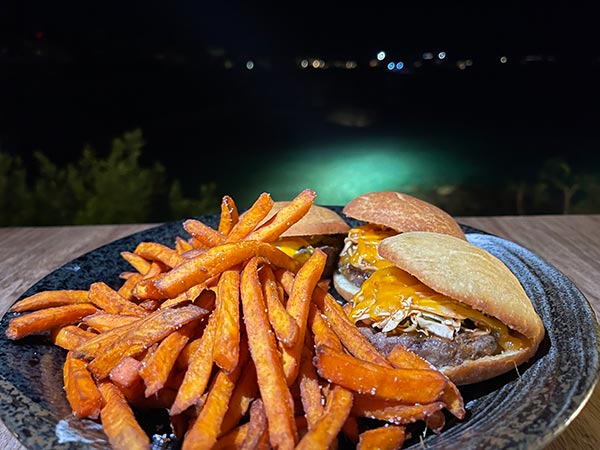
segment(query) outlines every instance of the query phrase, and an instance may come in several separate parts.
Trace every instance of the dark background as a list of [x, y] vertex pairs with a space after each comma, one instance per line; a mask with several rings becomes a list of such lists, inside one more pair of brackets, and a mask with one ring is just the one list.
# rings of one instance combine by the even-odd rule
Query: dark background
[[[600, 48], [594, 10], [571, 2], [392, 2], [361, 2], [358, 6], [343, 2], [178, 2], [1, 2], [0, 12], [0, 151], [21, 155], [30, 164], [32, 151], [39, 150], [61, 165], [78, 158], [85, 143], [107, 153], [111, 140], [130, 130], [141, 128], [145, 139], [144, 162], [159, 161], [193, 193], [199, 183], [216, 181], [218, 194], [232, 194], [243, 206], [267, 189], [280, 198], [289, 198], [305, 187], [314, 187], [322, 204], [341, 204], [362, 191], [383, 189], [412, 190], [482, 185], [503, 190], [512, 178], [534, 183], [545, 160], [558, 156], [574, 172], [598, 177]], [[477, 213], [489, 214], [506, 212], [490, 202]], [[387, 57], [374, 68], [369, 65], [383, 49]], [[389, 61], [404, 63], [402, 70], [387, 70]], [[323, 60], [327, 68], [311, 68], [313, 59]]]

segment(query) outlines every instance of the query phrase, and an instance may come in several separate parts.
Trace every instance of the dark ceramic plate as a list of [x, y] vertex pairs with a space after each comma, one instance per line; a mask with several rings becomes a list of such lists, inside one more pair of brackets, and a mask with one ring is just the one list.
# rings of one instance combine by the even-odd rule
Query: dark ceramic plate
[[[545, 325], [547, 334], [534, 359], [512, 372], [489, 381], [461, 388], [468, 412], [467, 418], [459, 423], [450, 419], [441, 435], [420, 434], [405, 444], [405, 448], [452, 449], [541, 449], [566, 428], [591, 395], [599, 373], [599, 329], [593, 310], [582, 294], [566, 276], [531, 252], [511, 242], [469, 227], [463, 227], [470, 242], [487, 250], [501, 259], [519, 278]], [[13, 342], [6, 339], [4, 333], [12, 314], [8, 313], [0, 323], [0, 418], [27, 449], [84, 449], [109, 447], [101, 429], [95, 422], [73, 420], [62, 387], [62, 367], [64, 351], [51, 345], [44, 336], [36, 336]], [[176, 235], [186, 236], [180, 220], [140, 232], [101, 247], [66, 264], [32, 286], [22, 297], [47, 289], [87, 289], [92, 282], [101, 280], [116, 288], [120, 286], [119, 273], [131, 268], [119, 255], [122, 250], [133, 250], [140, 241], [155, 241], [172, 246]], [[170, 439], [166, 413], [139, 416], [140, 423], [153, 438], [153, 449], [178, 448], [177, 443]], [[216, 228], [218, 216], [206, 216], [199, 219]]]

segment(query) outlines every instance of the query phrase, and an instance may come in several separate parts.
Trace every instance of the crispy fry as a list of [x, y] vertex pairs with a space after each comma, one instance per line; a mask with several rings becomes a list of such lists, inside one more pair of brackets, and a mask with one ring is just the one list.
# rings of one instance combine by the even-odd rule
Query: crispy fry
[[167, 267], [172, 268], [183, 262], [185, 258], [177, 253], [177, 251], [165, 245], [155, 242], [140, 242], [134, 250], [134, 253], [150, 261], [157, 261], [167, 266]]
[[409, 403], [428, 403], [438, 400], [447, 384], [447, 378], [440, 372], [430, 369], [398, 369], [390, 368], [364, 361], [322, 345], [316, 348], [315, 364], [319, 375], [326, 379], [359, 393], [369, 394], [378, 398], [392, 399]]
[[357, 446], [357, 450], [369, 450], [373, 449], [384, 450], [397, 450], [401, 449], [406, 438], [406, 432], [404, 426], [386, 425], [364, 431], [359, 436], [359, 441]]
[[248, 424], [248, 430], [244, 439], [240, 447], [240, 450], [269, 450], [268, 429], [268, 423], [263, 403], [261, 399], [257, 399], [252, 402], [250, 409], [250, 418]]
[[305, 189], [299, 194], [289, 203], [280, 210], [267, 222], [243, 239], [254, 240], [265, 242], [271, 242], [277, 239], [284, 232], [305, 215], [309, 210], [316, 198], [316, 193], [309, 189]]
[[198, 402], [201, 396], [205, 393], [213, 367], [213, 352], [217, 321], [214, 312], [208, 317], [208, 322], [201, 337], [199, 338], [197, 347], [190, 357], [189, 363], [182, 382], [174, 402], [169, 412], [171, 416], [179, 414]]
[[97, 335], [96, 333], [83, 329], [75, 325], [65, 325], [67, 326], [52, 329], [50, 333], [50, 338], [52, 343], [57, 346], [67, 350], [72, 350]]
[[312, 300], [325, 315], [332, 328], [341, 341], [344, 347], [357, 358], [384, 366], [391, 367], [391, 365], [383, 355], [364, 337], [353, 323], [348, 318], [341, 307], [332, 295], [318, 287], [314, 290]]
[[195, 285], [203, 282], [214, 276], [243, 262], [256, 255], [267, 257], [272, 264], [296, 272], [299, 266], [297, 262], [280, 250], [270, 244], [251, 241], [220, 245], [210, 249], [200, 255], [181, 264], [177, 267], [165, 274], [155, 282], [156, 287], [169, 298], [174, 297]]
[[178, 308], [160, 309], [150, 315], [139, 328], [133, 328], [108, 347], [103, 353], [97, 356], [88, 364], [88, 368], [97, 379], [104, 379], [123, 356], [135, 356], [154, 343], [159, 341], [176, 329], [207, 314], [206, 310], [193, 305], [188, 305]]
[[221, 425], [221, 435], [228, 433], [236, 427], [240, 420], [247, 412], [252, 401], [257, 398], [259, 394], [259, 390], [256, 377], [256, 372], [253, 360], [251, 358], [247, 364], [238, 380], [229, 402], [229, 407], [228, 412]]
[[317, 448], [327, 449], [336, 438], [351, 411], [353, 399], [352, 392], [338, 385], [334, 385], [327, 398], [327, 402], [324, 413], [318, 421], [311, 429], [310, 425], [308, 432], [305, 434], [296, 447], [297, 450], [309, 450]]
[[150, 450], [150, 440], [148, 436], [138, 423], [132, 410], [120, 390], [111, 381], [104, 381], [99, 384], [99, 388], [103, 399], [103, 406], [101, 410], [101, 422], [111, 445], [114, 450]]
[[80, 303], [88, 303], [88, 290], [58, 290], [56, 291], [42, 291], [25, 298], [15, 303], [10, 309], [11, 312], [24, 312], [37, 310], [54, 307]]
[[99, 417], [102, 404], [102, 397], [90, 373], [86, 368], [86, 362], [82, 360], [74, 358], [70, 350], [67, 354], [63, 368], [63, 378], [66, 395], [74, 415], [78, 418], [85, 418], [96, 419]]
[[254, 230], [259, 223], [264, 219], [272, 208], [274, 202], [269, 193], [261, 193], [253, 205], [242, 214], [227, 236], [226, 242], [230, 243], [239, 241], [243, 239]]
[[147, 315], [147, 312], [136, 304], [122, 297], [114, 290], [104, 282], [95, 282], [90, 285], [89, 294], [89, 301], [106, 312], [112, 314], [117, 314], [121, 313], [125, 314], [129, 314], [141, 317]]
[[270, 323], [277, 337], [281, 344], [287, 347], [292, 346], [294, 342], [298, 339], [299, 328], [297, 322], [290, 314], [285, 307], [279, 294], [279, 290], [276, 284], [276, 280], [273, 271], [270, 266], [264, 266], [259, 273], [260, 281], [263, 289], [263, 293], [267, 307], [267, 311]]
[[282, 358], [285, 372], [288, 385], [291, 385], [297, 377], [307, 324], [307, 320], [313, 292], [317, 284], [321, 277], [327, 258], [325, 253], [321, 250], [317, 248], [309, 258], [299, 270], [295, 279], [290, 296], [288, 300], [286, 308], [289, 313], [295, 320], [298, 326], [297, 340], [289, 347], [282, 347]]
[[435, 412], [443, 409], [445, 405], [440, 401], [422, 404], [407, 404], [397, 401], [374, 398], [372, 396], [356, 394], [352, 412], [357, 416], [377, 419], [389, 422], [397, 425], [413, 423], [425, 419]]
[[241, 298], [250, 351], [255, 364], [259, 388], [268, 421], [270, 442], [273, 447], [283, 449], [295, 447], [297, 432], [294, 417], [294, 402], [288, 387], [274, 336], [270, 327], [265, 309], [265, 305], [258, 275], [258, 268], [259, 258], [254, 257], [246, 265], [242, 274], [241, 285]]
[[29, 335], [42, 333], [50, 330], [54, 328], [61, 327], [75, 323], [82, 318], [88, 315], [98, 312], [97, 308], [91, 304], [86, 303], [68, 305], [53, 307], [31, 312], [14, 317], [10, 319], [8, 327], [5, 333], [6, 337], [12, 340], [17, 340]]
[[149, 271], [151, 266], [151, 262], [139, 255], [128, 251], [124, 251], [119, 254], [136, 269], [140, 274], [145, 275]]
[[143, 275], [139, 273], [131, 273], [131, 275], [127, 277], [125, 281], [117, 291], [120, 296], [125, 299], [129, 301], [133, 300], [133, 289], [137, 282], [143, 278]]
[[162, 275], [160, 273], [150, 277], [145, 277], [137, 282], [133, 287], [132, 294], [136, 299], [141, 300], [153, 299], [156, 300], [162, 300], [166, 298], [166, 297], [160, 290], [156, 288], [155, 283]]
[[314, 427], [324, 412], [324, 400], [319, 379], [312, 361], [312, 356], [313, 342], [307, 334], [305, 345], [303, 349], [298, 379], [301, 401], [309, 430]]
[[178, 254], [182, 255], [186, 252], [193, 249], [194, 248], [192, 244], [187, 240], [183, 238], [180, 236], [176, 236], [175, 243], [175, 249]]
[[226, 236], [197, 219], [188, 219], [183, 222], [183, 228], [197, 240], [207, 247], [213, 247], [225, 243]]
[[216, 307], [215, 312], [217, 315], [217, 325], [215, 333], [215, 341], [213, 353], [213, 359], [217, 366], [227, 372], [231, 372], [237, 367], [240, 350], [240, 303], [239, 299], [240, 279], [240, 274], [239, 270], [226, 270], [222, 274], [217, 287]]
[[122, 314], [111, 314], [103, 312], [98, 312], [87, 316], [82, 319], [82, 323], [100, 333], [125, 325], [126, 325], [139, 320], [139, 316]]
[[238, 426], [231, 430], [227, 433], [219, 437], [219, 438], [211, 450], [229, 450], [240, 449], [248, 433], [249, 425], [248, 421]]
[[129, 356], [125, 356], [121, 360], [110, 372], [109, 375], [110, 380], [121, 390], [127, 400], [134, 403], [144, 397], [143, 393], [144, 389], [143, 381], [139, 375], [139, 371], [142, 366], [142, 362]]
[[145, 384], [145, 396], [149, 397], [163, 388], [168, 378], [181, 351], [193, 335], [195, 330], [196, 323], [192, 322], [174, 331], [162, 340], [154, 352], [144, 361], [144, 365], [140, 368], [139, 373]]
[[223, 419], [227, 411], [234, 388], [242, 370], [245, 366], [249, 358], [248, 351], [247, 342], [243, 341], [242, 350], [239, 356], [239, 365], [229, 372], [221, 370], [218, 371], [211, 386], [205, 403], [197, 418], [186, 434], [182, 449], [184, 450], [191, 449], [210, 448], [215, 444], [220, 432]]
[[[413, 352], [401, 345], [397, 345], [390, 352], [387, 357], [394, 367], [399, 368], [421, 368], [425, 369], [432, 368], [431, 364]], [[466, 414], [464, 406], [464, 400], [457, 387], [450, 379], [440, 399], [444, 403], [446, 407], [453, 415], [459, 419], [463, 419]]]
[[232, 197], [228, 195], [224, 195], [222, 198], [220, 219], [218, 227], [219, 232], [226, 236], [231, 232], [232, 228], [236, 225], [239, 220], [239, 216], [237, 207]]
[[92, 359], [106, 350], [114, 342], [144, 321], [143, 317], [130, 323], [99, 334], [88, 340], [77, 345], [74, 349], [74, 354], [77, 358], [86, 359]]
[[326, 345], [341, 352], [343, 349], [340, 339], [331, 328], [323, 316], [323, 314], [317, 306], [311, 302], [308, 319], [308, 323], [312, 332], [315, 345]]

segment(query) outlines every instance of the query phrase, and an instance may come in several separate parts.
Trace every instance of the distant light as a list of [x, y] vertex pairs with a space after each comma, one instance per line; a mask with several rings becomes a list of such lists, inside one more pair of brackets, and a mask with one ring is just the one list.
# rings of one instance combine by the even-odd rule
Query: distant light
[[473, 65], [473, 61], [471, 59], [467, 59], [465, 62], [466, 66], [471, 66]]
[[307, 59], [303, 59], [300, 63], [300, 66], [304, 69], [308, 67], [309, 63]]
[[430, 52], [425, 52], [424, 54], [423, 52], [422, 58], [425, 60], [429, 60], [433, 59], [433, 54]]
[[383, 51], [381, 51], [377, 53], [377, 60], [381, 61], [386, 58], [386, 53]]
[[354, 61], [348, 61], [345, 63], [345, 67], [348, 69], [353, 69], [357, 67], [357, 63]]
[[395, 68], [395, 63], [393, 62], [391, 62], [387, 64], [387, 69], [391, 71], [392, 70]]
[[445, 59], [446, 55], [446, 52], [442, 51], [438, 53], [438, 59], [442, 60]]
[[502, 56], [501, 58], [500, 56], [500, 62], [503, 64], [507, 63], [508, 60], [506, 56]]
[[369, 67], [374, 68], [378, 66], [378, 60], [373, 59], [369, 61]]
[[42, 31], [38, 31], [37, 33], [36, 31], [36, 38], [38, 39], [42, 39], [44, 37], [44, 33]]
[[254, 67], [254, 62], [250, 60], [246, 62], [246, 67], [248, 70], [252, 70]]
[[404, 63], [400, 61], [397, 64], [396, 62], [396, 66], [395, 66], [397, 70], [401, 70], [404, 66]]
[[316, 69], [317, 68], [319, 68], [320, 64], [319, 60], [315, 59], [314, 61], [313, 59], [311, 66], [312, 64], [312, 67]]
[[230, 60], [225, 60], [224, 62], [224, 66], [226, 69], [230, 69], [233, 68], [233, 62]]

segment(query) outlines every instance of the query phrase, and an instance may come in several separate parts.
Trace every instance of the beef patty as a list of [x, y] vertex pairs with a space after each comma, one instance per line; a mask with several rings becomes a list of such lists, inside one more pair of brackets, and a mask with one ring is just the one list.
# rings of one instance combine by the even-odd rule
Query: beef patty
[[490, 334], [475, 336], [471, 333], [467, 332], [458, 333], [453, 340], [450, 340], [431, 335], [426, 337], [423, 333], [413, 332], [397, 334], [384, 333], [369, 326], [358, 326], [361, 332], [382, 354], [387, 355], [396, 345], [401, 344], [438, 368], [458, 365], [467, 360], [473, 360], [500, 353], [501, 349], [494, 334]]

